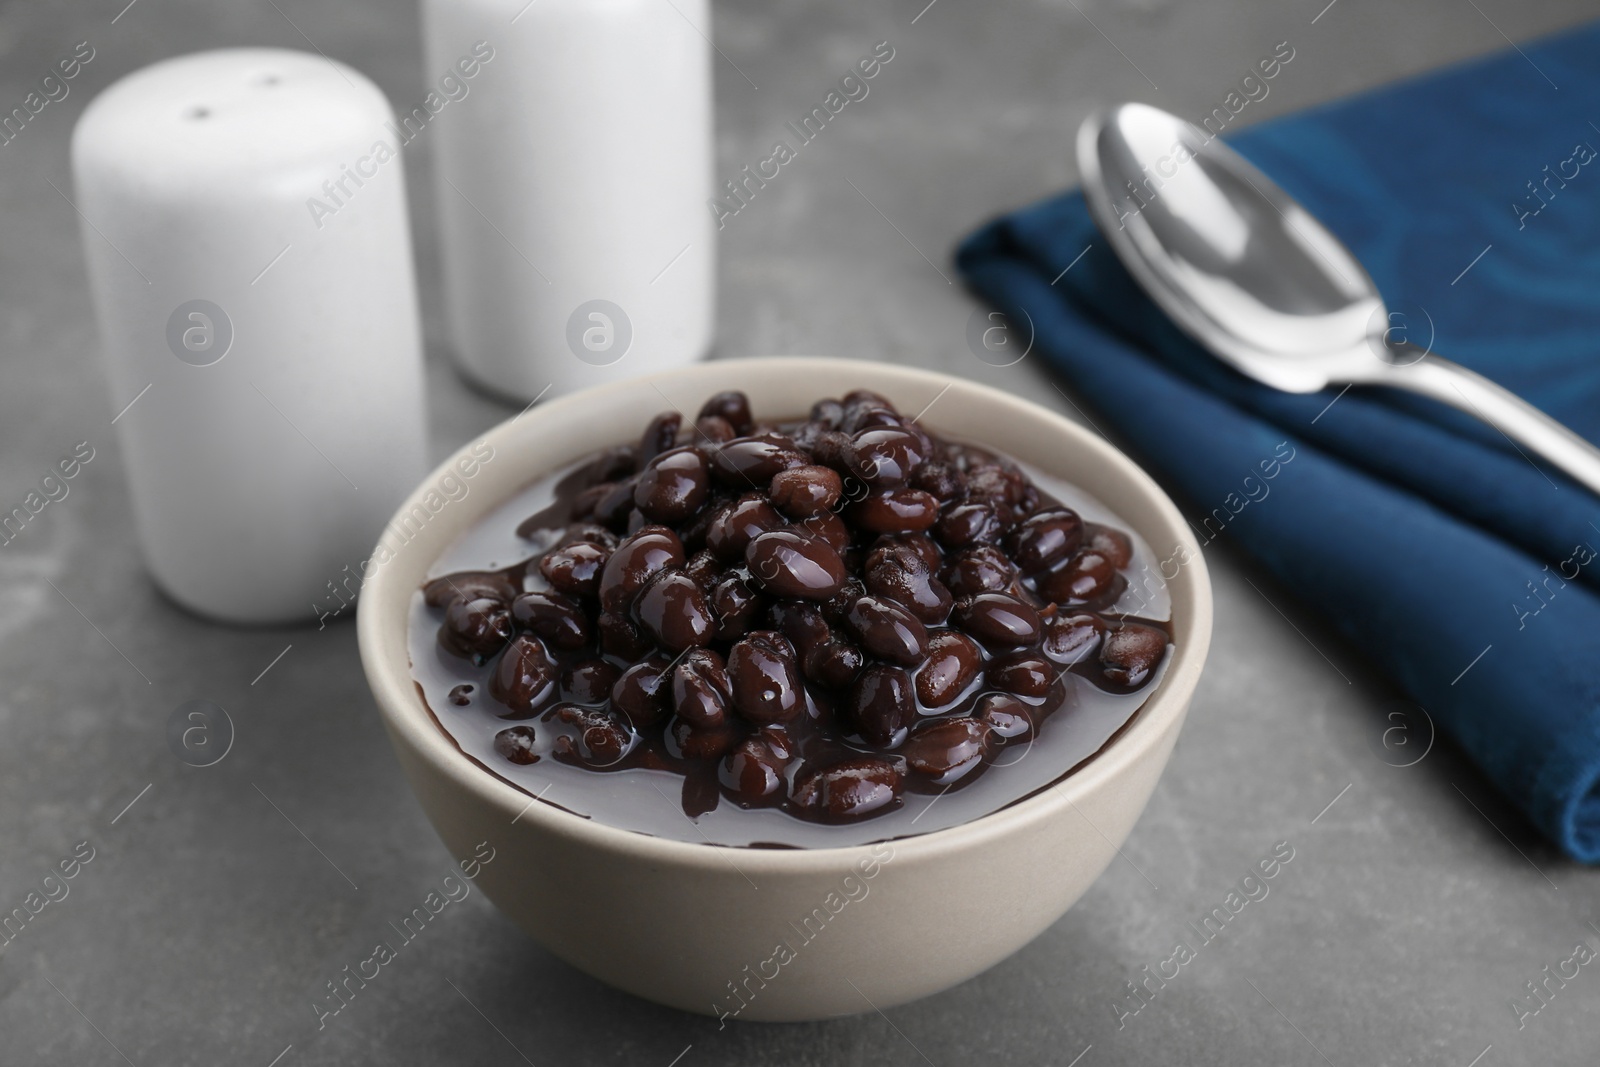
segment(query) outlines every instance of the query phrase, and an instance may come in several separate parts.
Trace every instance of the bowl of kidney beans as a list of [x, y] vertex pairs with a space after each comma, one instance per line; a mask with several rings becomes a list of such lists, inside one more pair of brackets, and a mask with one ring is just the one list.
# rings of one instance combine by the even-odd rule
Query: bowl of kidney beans
[[635, 440], [601, 451], [560, 479], [550, 504], [522, 521], [516, 533], [543, 551], [506, 568], [443, 573], [422, 589], [459, 692], [483, 691], [494, 716], [516, 722], [495, 735], [494, 753], [508, 764], [526, 765], [546, 757], [601, 773], [643, 768], [679, 773], [684, 812], [692, 818], [723, 801], [744, 808], [773, 808], [818, 824], [856, 822], [894, 811], [907, 791], [944, 794], [980, 778], [1007, 746], [1026, 745], [1070, 704], [1069, 673], [1106, 691], [1131, 695], [1149, 683], [1169, 648], [1165, 623], [1110, 611], [1127, 587], [1133, 542], [1123, 530], [1088, 521], [1041, 490], [1010, 458], [929, 432], [879, 393], [862, 389], [814, 402], [806, 419], [759, 421], [745, 393], [727, 389], [707, 398], [692, 421], [674, 409], [654, 414]]
[[[738, 1021], [814, 1019], [887, 1007], [947, 989], [1010, 955], [1060, 918], [1116, 856], [1154, 790], [1181, 728], [1209, 649], [1212, 603], [1205, 563], [1183, 516], [1149, 476], [1104, 440], [1037, 404], [974, 382], [901, 366], [806, 356], [701, 362], [644, 379], [618, 379], [538, 404], [465, 446], [401, 504], [364, 575], [357, 620], [364, 669], [400, 765], [429, 820], [455, 859], [473, 860], [484, 895], [552, 953], [609, 984], [672, 1007]], [[1035, 754], [1081, 727], [1084, 706], [1052, 701], [1065, 688], [1130, 697], [1138, 710], [1084, 762], [1056, 767]], [[660, 813], [683, 828], [678, 837], [630, 830], [575, 802], [641, 779], [659, 782]], [[1031, 766], [1049, 767], [1048, 786], [925, 832], [930, 822]], [[694, 830], [719, 818], [794, 830], [800, 846], [712, 845]], [[1157, 575], [1171, 611], [1135, 618], [1122, 585]], [[429, 700], [415, 672], [424, 661], [459, 676]], [[474, 755], [440, 725], [449, 720], [483, 729]], [[517, 786], [521, 772], [556, 775], [550, 791]], [[436, 565], [481, 542], [483, 564]], [[1078, 487], [1104, 510], [1083, 506], [1043, 485]], [[524, 508], [522, 494], [547, 479], [553, 491]], [[922, 823], [884, 833], [921, 809]]]

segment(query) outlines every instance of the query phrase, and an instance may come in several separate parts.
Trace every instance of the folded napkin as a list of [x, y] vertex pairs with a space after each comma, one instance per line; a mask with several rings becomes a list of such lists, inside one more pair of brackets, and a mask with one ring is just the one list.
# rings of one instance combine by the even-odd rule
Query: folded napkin
[[[1399, 684], [1541, 830], [1579, 861], [1600, 863], [1600, 502], [1541, 461], [1530, 460], [1492, 429], [1424, 400], [1380, 389], [1288, 395], [1247, 380], [1189, 341], [1145, 296], [1095, 229], [1076, 190], [995, 220], [960, 245], [956, 263], [971, 288], [1020, 323], [1024, 311], [1035, 327], [1034, 355], [1056, 367], [1177, 497], [1201, 540], [1229, 537]], [[1600, 436], [1600, 126], [1600, 23], [1563, 36], [1250, 129], [1229, 141], [1341, 237], [1371, 273], [1411, 338], [1507, 386], [1592, 441]]]

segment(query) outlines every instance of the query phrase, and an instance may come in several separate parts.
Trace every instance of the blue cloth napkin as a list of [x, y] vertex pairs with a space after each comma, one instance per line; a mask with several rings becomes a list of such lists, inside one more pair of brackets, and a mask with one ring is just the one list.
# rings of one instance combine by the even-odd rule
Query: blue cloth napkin
[[[1144, 295], [1097, 232], [1076, 190], [992, 221], [961, 244], [955, 260], [968, 285], [1018, 323], [1030, 318], [1037, 332], [1032, 357], [1048, 360], [1177, 497], [1201, 540], [1230, 538], [1403, 688], [1541, 830], [1578, 861], [1600, 863], [1600, 502], [1545, 463], [1528, 460], [1494, 430], [1425, 400], [1379, 390], [1287, 395], [1246, 380], [1187, 339]], [[1600, 23], [1566, 35], [1250, 129], [1229, 141], [1339, 235], [1372, 274], [1409, 337], [1498, 381], [1593, 441], [1600, 435], [1600, 127]]]

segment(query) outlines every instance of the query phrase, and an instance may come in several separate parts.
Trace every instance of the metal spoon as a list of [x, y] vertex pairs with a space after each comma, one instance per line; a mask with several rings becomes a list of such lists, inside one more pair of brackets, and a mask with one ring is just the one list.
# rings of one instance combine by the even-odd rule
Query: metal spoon
[[1150, 296], [1184, 331], [1242, 373], [1280, 390], [1305, 394], [1340, 384], [1382, 385], [1414, 391], [1479, 417], [1515, 444], [1538, 454], [1593, 491], [1600, 494], [1600, 449], [1501, 386], [1396, 335], [1395, 323], [1370, 277], [1339, 240], [1265, 175], [1221, 141], [1176, 116], [1145, 104], [1127, 103], [1089, 117], [1079, 131], [1077, 153], [1086, 198], [1095, 221], [1121, 260]]

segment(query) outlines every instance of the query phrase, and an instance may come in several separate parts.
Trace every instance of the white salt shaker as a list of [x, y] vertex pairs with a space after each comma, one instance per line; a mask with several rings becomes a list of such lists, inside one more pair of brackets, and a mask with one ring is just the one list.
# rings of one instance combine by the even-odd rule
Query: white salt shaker
[[526, 400], [691, 362], [705, 354], [711, 342], [714, 304], [715, 229], [708, 201], [713, 197], [710, 11], [706, 0], [422, 0], [429, 98], [401, 121], [432, 144], [446, 292], [455, 352], [468, 376], [493, 391]]
[[426, 458], [420, 338], [403, 175], [386, 98], [363, 74], [319, 56], [277, 49], [230, 49], [174, 58], [132, 73], [105, 90], [85, 109], [72, 138], [74, 185], [93, 296], [139, 540], [157, 584], [181, 605], [233, 622], [328, 621], [354, 599], [389, 515], [424, 474]]

